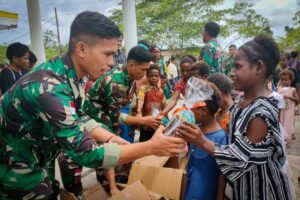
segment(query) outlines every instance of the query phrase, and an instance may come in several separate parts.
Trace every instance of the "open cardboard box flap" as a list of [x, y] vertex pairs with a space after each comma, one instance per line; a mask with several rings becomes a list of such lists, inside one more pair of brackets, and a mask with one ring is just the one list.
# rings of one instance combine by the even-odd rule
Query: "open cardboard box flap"
[[152, 200], [149, 193], [146, 189], [144, 185], [139, 181], [137, 181], [125, 187], [121, 192], [116, 195], [108, 199], [110, 200]]
[[151, 166], [162, 167], [166, 164], [169, 159], [169, 157], [160, 157], [152, 155], [150, 156], [143, 157], [134, 161], [134, 164], [137, 164], [145, 166]]
[[[184, 191], [184, 184], [185, 186], [184, 177], [184, 168], [188, 159], [175, 157], [176, 158], [164, 158], [166, 157], [161, 158], [153, 156], [149, 156], [151, 157], [146, 157], [141, 160], [133, 163], [130, 173], [129, 177], [128, 184], [130, 184], [140, 179], [148, 190], [162, 195], [168, 198], [173, 199], [181, 199]], [[150, 164], [154, 161], [153, 165]], [[177, 169], [181, 167], [183, 169]]]

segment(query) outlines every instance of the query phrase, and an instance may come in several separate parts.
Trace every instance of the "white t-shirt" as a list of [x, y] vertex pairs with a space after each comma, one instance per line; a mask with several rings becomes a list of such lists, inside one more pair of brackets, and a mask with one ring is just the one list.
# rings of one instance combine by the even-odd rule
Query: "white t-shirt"
[[284, 109], [285, 107], [284, 97], [280, 94], [274, 91], [269, 95], [269, 97], [273, 97], [277, 102], [278, 109]]
[[167, 76], [168, 74], [168, 79], [172, 79], [171, 75], [172, 73], [174, 80], [177, 76], [178, 78], [178, 73], [177, 68], [175, 64], [171, 62], [168, 66], [168, 71]]

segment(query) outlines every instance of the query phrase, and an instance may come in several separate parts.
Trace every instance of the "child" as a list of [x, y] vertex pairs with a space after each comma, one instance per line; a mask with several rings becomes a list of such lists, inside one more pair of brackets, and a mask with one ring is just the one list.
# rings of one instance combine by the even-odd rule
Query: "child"
[[[219, 172], [218, 166], [214, 158], [202, 150], [193, 145], [190, 145], [190, 154], [188, 163], [187, 174], [187, 183], [186, 188], [185, 199], [195, 199], [215, 200], [217, 196], [219, 199], [224, 199], [225, 185], [225, 178], [223, 174]], [[223, 145], [227, 144], [227, 137], [223, 129], [219, 125], [216, 119], [215, 115], [218, 111], [221, 106], [221, 100], [220, 91], [211, 83], [207, 83], [214, 91], [211, 100], [206, 100], [203, 102], [196, 103], [191, 110], [194, 112], [196, 124], [201, 124], [201, 129], [206, 137], [210, 140], [219, 145]]]
[[[166, 104], [166, 99], [163, 91], [162, 88], [158, 87], [158, 83], [160, 78], [160, 67], [156, 64], [151, 64], [148, 70], [147, 71], [148, 84], [142, 86], [139, 91], [138, 96], [138, 101], [137, 116], [148, 116], [159, 115], [164, 108]], [[153, 135], [155, 131], [154, 129], [146, 127], [141, 127], [140, 138], [140, 142], [149, 140]]]
[[219, 73], [214, 73], [216, 74], [212, 74], [208, 79], [208, 81], [214, 83], [217, 87], [220, 90], [221, 94], [222, 103], [220, 112], [218, 112], [217, 119], [220, 125], [224, 130], [227, 133], [229, 133], [228, 124], [230, 120], [230, 115], [229, 108], [232, 106], [233, 102], [231, 95], [232, 89], [232, 85], [231, 81], [226, 75]]
[[233, 83], [235, 90], [244, 91], [244, 95], [237, 99], [231, 109], [231, 113], [229, 126], [230, 130], [229, 141], [230, 145], [225, 145], [219, 146], [205, 137], [202, 130], [193, 124], [185, 123], [177, 130], [177, 134], [185, 139], [189, 142], [204, 150], [215, 158], [220, 170], [233, 185], [234, 199], [250, 200], [255, 199], [264, 200], [275, 199], [286, 200], [291, 199], [291, 194], [286, 174], [282, 170], [286, 157], [283, 148], [279, 128], [277, 105], [267, 97], [266, 86], [268, 78], [271, 75], [279, 61], [279, 50], [277, 45], [272, 38], [265, 36], [258, 36], [240, 47], [234, 56], [234, 67], [231, 72]]
[[187, 81], [190, 77], [190, 70], [193, 63], [196, 62], [196, 58], [193, 58], [195, 57], [188, 55], [186, 55], [182, 57], [180, 63], [180, 68], [182, 79], [175, 85], [174, 89], [174, 93], [171, 99], [165, 109], [163, 110], [162, 115], [167, 116], [168, 112], [173, 109], [177, 102], [180, 96], [180, 94], [185, 95], [185, 89]]
[[203, 61], [197, 61], [197, 62], [193, 64], [190, 71], [190, 75], [196, 77], [197, 77], [203, 80], [207, 80], [209, 76], [209, 67], [207, 63]]
[[277, 90], [279, 94], [282, 94], [284, 98], [285, 104], [285, 109], [282, 110], [280, 116], [280, 121], [282, 124], [287, 134], [287, 140], [295, 139], [294, 133], [295, 121], [295, 105], [297, 104], [298, 100], [298, 96], [295, 88], [290, 86], [292, 85], [291, 84], [294, 79], [294, 75], [292, 71], [290, 70], [284, 70], [280, 72], [279, 77], [280, 83]]

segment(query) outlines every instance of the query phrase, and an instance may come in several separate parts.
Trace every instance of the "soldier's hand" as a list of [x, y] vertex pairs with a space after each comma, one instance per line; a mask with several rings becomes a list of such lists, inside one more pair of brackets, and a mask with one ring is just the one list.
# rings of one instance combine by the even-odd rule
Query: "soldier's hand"
[[186, 143], [187, 145], [186, 141], [181, 138], [176, 137], [168, 136], [163, 135], [164, 126], [160, 126], [157, 130], [153, 136], [150, 140], [151, 144], [152, 143], [151, 147], [151, 152], [153, 155], [160, 156], [176, 156], [180, 154], [185, 153], [187, 152]]

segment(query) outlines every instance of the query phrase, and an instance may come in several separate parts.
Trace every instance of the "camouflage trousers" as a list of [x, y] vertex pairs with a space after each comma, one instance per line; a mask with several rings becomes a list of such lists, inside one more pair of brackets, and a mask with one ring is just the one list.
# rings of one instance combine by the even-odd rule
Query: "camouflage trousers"
[[[62, 176], [62, 180], [65, 190], [72, 193], [77, 197], [78, 196], [82, 196], [83, 190], [83, 188], [81, 180], [82, 171], [82, 167], [70, 158], [65, 155], [61, 153], [58, 158], [58, 162]], [[131, 166], [131, 164], [125, 164], [127, 165], [117, 166], [115, 170], [117, 175], [117, 182], [127, 183], [129, 171]], [[96, 169], [97, 181], [109, 192], [107, 186], [108, 188], [108, 181], [106, 177], [104, 172], [106, 169], [99, 167], [97, 168]]]
[[20, 199], [24, 200], [43, 199], [52, 200], [56, 199], [59, 192], [59, 182], [54, 179], [55, 174], [54, 167], [54, 161], [52, 161], [47, 164], [47, 167], [34, 171], [29, 170], [31, 169], [8, 169], [7, 165], [0, 164], [0, 200], [15, 200]]

